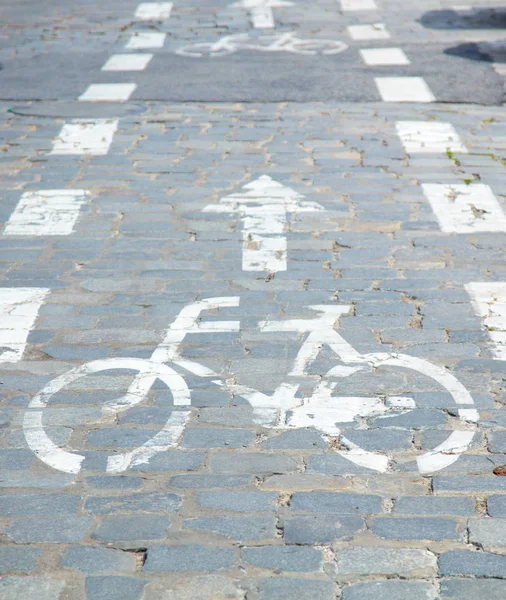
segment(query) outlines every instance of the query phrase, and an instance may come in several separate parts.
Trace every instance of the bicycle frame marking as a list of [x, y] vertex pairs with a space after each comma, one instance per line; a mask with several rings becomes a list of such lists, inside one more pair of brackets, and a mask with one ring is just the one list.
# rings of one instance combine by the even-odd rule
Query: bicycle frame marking
[[[335, 451], [355, 464], [384, 473], [390, 470], [390, 459], [383, 454], [364, 450], [341, 434], [338, 423], [353, 422], [355, 417], [380, 416], [391, 409], [407, 412], [416, 407], [413, 399], [406, 397], [386, 397], [383, 402], [379, 397], [331, 397], [336, 384], [324, 379], [317, 384], [313, 394], [307, 398], [296, 398], [300, 383], [284, 382], [270, 395], [249, 387], [222, 380], [214, 371], [198, 363], [180, 357], [180, 347], [187, 334], [194, 332], [234, 332], [240, 329], [239, 321], [200, 322], [200, 313], [205, 310], [239, 306], [239, 297], [220, 297], [207, 299], [185, 306], [168, 329], [161, 344], [155, 349], [150, 359], [116, 358], [93, 361], [76, 368], [53, 380], [32, 399], [24, 418], [23, 427], [28, 445], [41, 460], [60, 471], [78, 474], [85, 456], [64, 450], [56, 445], [45, 433], [42, 422], [43, 410], [52, 396], [68, 384], [87, 375], [113, 369], [126, 369], [138, 372], [125, 395], [103, 406], [103, 416], [109, 419], [144, 400], [156, 379], [162, 380], [171, 391], [175, 407], [191, 407], [190, 392], [183, 377], [165, 363], [170, 362], [199, 377], [210, 377], [214, 383], [247, 400], [252, 407], [256, 424], [278, 429], [314, 427], [325, 437], [340, 436], [340, 442], [348, 449]], [[299, 319], [259, 322], [260, 331], [271, 332], [294, 331], [305, 335], [288, 377], [295, 378], [308, 378], [307, 367], [318, 355], [324, 345], [328, 345], [344, 364], [333, 367], [326, 373], [327, 377], [348, 377], [366, 368], [397, 367], [414, 370], [433, 379], [450, 393], [459, 408], [458, 415], [465, 428], [479, 419], [471, 394], [454, 376], [441, 367], [409, 355], [379, 353], [359, 354], [335, 329], [340, 317], [349, 313], [352, 307], [348, 305], [316, 305], [307, 307], [320, 314], [312, 319]], [[153, 455], [177, 446], [192, 410], [174, 410], [162, 429], [143, 445], [129, 452], [119, 453], [108, 458], [107, 472], [122, 472], [133, 466], [147, 463]], [[434, 472], [452, 464], [469, 447], [475, 432], [464, 429], [451, 432], [447, 440], [434, 449], [416, 457], [420, 473]], [[271, 425], [273, 416], [277, 416], [275, 426]]]
[[294, 32], [284, 32], [286, 33], [273, 34], [252, 38], [247, 34], [235, 34], [223, 37], [216, 42], [204, 43], [198, 43], [176, 49], [174, 53], [183, 56], [202, 59], [204, 48], [211, 58], [232, 54], [242, 49], [269, 52], [288, 52], [296, 54], [312, 56], [319, 55], [331, 55], [340, 53], [348, 49], [347, 45], [341, 41], [322, 39], [299, 39]]

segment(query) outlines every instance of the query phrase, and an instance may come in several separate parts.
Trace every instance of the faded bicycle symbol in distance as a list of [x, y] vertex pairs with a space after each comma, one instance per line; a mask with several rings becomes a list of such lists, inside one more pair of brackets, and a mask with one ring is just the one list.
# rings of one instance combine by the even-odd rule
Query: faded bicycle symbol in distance
[[331, 55], [341, 53], [349, 47], [343, 42], [335, 40], [321, 39], [300, 39], [292, 31], [287, 33], [273, 34], [252, 38], [247, 34], [238, 34], [225, 36], [216, 42], [206, 42], [193, 44], [176, 49], [175, 53], [181, 56], [200, 58], [206, 56], [213, 58], [232, 54], [240, 50], [255, 50], [269, 52], [286, 52], [303, 55]]

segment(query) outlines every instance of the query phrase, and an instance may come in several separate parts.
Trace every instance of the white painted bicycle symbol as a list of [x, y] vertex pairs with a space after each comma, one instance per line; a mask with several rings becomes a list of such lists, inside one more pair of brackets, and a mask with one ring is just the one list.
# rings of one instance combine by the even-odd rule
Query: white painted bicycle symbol
[[209, 42], [197, 43], [176, 49], [175, 53], [182, 56], [198, 58], [205, 56], [218, 57], [232, 54], [240, 50], [255, 50], [269, 52], [287, 52], [304, 55], [315, 55], [319, 54], [328, 55], [338, 54], [349, 48], [344, 42], [324, 39], [316, 40], [299, 38], [292, 32], [273, 34], [252, 38], [247, 34], [238, 34], [225, 36], [216, 42]]
[[[28, 446], [47, 465], [64, 472], [78, 474], [85, 456], [57, 446], [45, 431], [43, 424], [44, 410], [55, 394], [83, 377], [113, 370], [133, 371], [137, 373], [125, 395], [102, 406], [103, 416], [117, 415], [145, 400], [156, 380], [161, 380], [171, 391], [174, 407], [168, 420], [160, 431], [139, 448], [108, 456], [106, 471], [113, 473], [122, 472], [133, 466], [147, 463], [156, 454], [177, 446], [191, 415], [191, 393], [183, 377], [169, 363], [191, 374], [206, 378], [248, 401], [253, 408], [255, 424], [282, 430], [313, 427], [324, 437], [334, 439], [339, 435], [339, 454], [357, 464], [381, 472], [391, 472], [394, 467], [388, 455], [362, 449], [341, 433], [342, 425], [366, 417], [408, 412], [417, 407], [411, 397], [395, 396], [352, 397], [332, 395], [337, 381], [359, 372], [375, 371], [384, 367], [406, 369], [430, 378], [449, 393], [457, 406], [460, 425], [441, 445], [416, 457], [419, 471], [424, 474], [437, 471], [455, 462], [461, 453], [467, 450], [474, 436], [471, 425], [479, 419], [472, 397], [463, 385], [448, 371], [425, 360], [403, 354], [378, 353], [360, 354], [336, 331], [339, 318], [349, 313], [352, 307], [348, 305], [320, 305], [307, 307], [318, 314], [314, 318], [259, 322], [259, 329], [264, 332], [299, 332], [305, 336], [288, 377], [290, 381], [280, 384], [272, 395], [224, 380], [210, 368], [181, 357], [181, 345], [187, 335], [192, 333], [235, 332], [240, 330], [240, 321], [201, 321], [202, 311], [239, 306], [239, 297], [217, 297], [196, 302], [184, 307], [166, 332], [164, 339], [149, 359], [127, 358], [114, 358], [92, 361], [73, 369], [49, 382], [31, 401], [24, 417], [23, 428]], [[328, 346], [342, 363], [330, 369], [318, 382], [309, 397], [296, 397], [302, 380], [309, 378], [308, 365], [316, 359], [324, 346]]]

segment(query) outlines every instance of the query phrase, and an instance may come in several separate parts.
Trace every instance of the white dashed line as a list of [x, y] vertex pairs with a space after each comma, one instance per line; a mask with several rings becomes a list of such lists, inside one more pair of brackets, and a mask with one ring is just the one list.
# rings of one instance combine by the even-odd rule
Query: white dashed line
[[363, 60], [367, 65], [374, 66], [389, 65], [387, 66], [409, 65], [410, 61], [402, 49], [398, 48], [373, 48], [369, 49], [361, 49], [360, 52]]
[[139, 32], [131, 36], [129, 42], [125, 46], [126, 49], [138, 50], [141, 49], [147, 49], [162, 48], [165, 42], [166, 34], [158, 32]]
[[348, 35], [354, 40], [360, 41], [367, 40], [389, 39], [391, 37], [385, 25], [381, 23], [375, 23], [377, 24], [361, 25], [353, 25], [347, 27]]
[[375, 80], [377, 87], [383, 101], [388, 102], [418, 102], [422, 103], [429, 102], [434, 102], [436, 99], [423, 78], [419, 77], [376, 77]]
[[444, 184], [423, 184], [422, 188], [425, 196], [429, 202], [440, 224], [441, 230], [446, 233], [506, 232], [506, 216], [491, 189], [488, 185], [482, 184], [467, 185], [463, 184], [452, 185]]
[[375, 10], [378, 8], [374, 0], [341, 0], [341, 10], [344, 12], [360, 11]]
[[88, 88], [78, 99], [80, 101], [88, 101], [123, 102], [128, 100], [137, 87], [137, 85], [132, 83], [114, 83], [112, 84], [91, 84]]
[[64, 125], [59, 135], [54, 141], [52, 151], [48, 154], [55, 155], [104, 155], [108, 152], [113, 139], [114, 134], [118, 127], [118, 120], [114, 120], [96, 119], [92, 120], [86, 119], [76, 119], [69, 123]]
[[467, 149], [462, 143], [457, 132], [450, 123], [443, 123], [431, 121], [424, 122], [418, 121], [398, 121], [396, 125], [397, 132], [407, 153], [411, 154], [424, 153], [443, 153], [447, 152], [468, 153]]
[[489, 336], [492, 343], [492, 353], [495, 359], [500, 360], [506, 360], [506, 282], [471, 282], [465, 286], [466, 290], [471, 298], [472, 304], [476, 315], [482, 317], [484, 326], [488, 331]]
[[137, 54], [131, 53], [133, 54], [118, 54], [111, 56], [101, 69], [103, 71], [141, 71], [145, 69], [153, 57], [153, 55], [147, 53]]
[[24, 193], [14, 211], [5, 226], [4, 235], [26, 236], [70, 235], [73, 231], [82, 205], [86, 203], [90, 193], [85, 190], [42, 190]]
[[21, 360], [26, 347], [28, 336], [36, 320], [39, 310], [50, 289], [44, 288], [0, 288], [0, 362], [15, 362]]
[[139, 4], [135, 13], [135, 17], [144, 20], [152, 20], [169, 19], [170, 17], [173, 6], [173, 2], [146, 2]]

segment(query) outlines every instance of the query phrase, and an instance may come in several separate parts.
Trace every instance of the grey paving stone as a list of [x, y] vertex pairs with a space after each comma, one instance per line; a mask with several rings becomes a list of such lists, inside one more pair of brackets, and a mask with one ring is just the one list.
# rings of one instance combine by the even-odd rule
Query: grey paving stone
[[103, 497], [105, 496], [88, 497], [85, 502], [84, 509], [90, 513], [95, 515], [106, 514], [112, 514], [128, 512], [167, 513], [177, 511], [181, 502], [180, 498], [175, 494], [164, 492], [154, 492], [152, 493], [114, 496]]
[[346, 430], [346, 437], [352, 442], [369, 451], [394, 451], [407, 450], [412, 447], [413, 435], [411, 431], [383, 430]]
[[484, 547], [501, 547], [506, 546], [506, 519], [488, 518], [483, 519], [469, 519], [469, 538], [470, 542], [478, 544]]
[[35, 457], [33, 453], [29, 450], [21, 449], [0, 449], [0, 469], [8, 469], [12, 470], [23, 469], [30, 469], [33, 464]]
[[459, 476], [437, 476], [433, 478], [433, 488], [435, 493], [456, 492], [472, 493], [481, 492], [487, 492], [506, 491], [506, 477], [490, 476]]
[[256, 474], [265, 473], [282, 473], [295, 471], [297, 468], [297, 461], [292, 457], [280, 454], [252, 453], [237, 453], [232, 456], [230, 453], [219, 453], [212, 457], [211, 462], [211, 467], [212, 471], [220, 473], [252, 473]]
[[335, 596], [334, 586], [331, 582], [322, 580], [275, 577], [276, 578], [265, 579], [260, 582], [259, 589], [259, 600], [285, 600], [296, 597], [300, 600], [314, 600], [314, 598], [318, 598], [322, 600], [333, 600]]
[[417, 518], [386, 518], [375, 518], [371, 527], [374, 534], [385, 539], [416, 540], [436, 540], [459, 539], [463, 536], [457, 532], [458, 523], [452, 519], [423, 517]]
[[311, 429], [299, 429], [295, 430], [292, 430], [285, 433], [279, 434], [266, 440], [262, 443], [262, 447], [266, 449], [298, 449], [327, 448], [328, 444], [322, 437], [320, 433]]
[[47, 474], [43, 475], [35, 474], [29, 471], [3, 471], [0, 481], [0, 488], [25, 488], [48, 489], [62, 489], [73, 483], [75, 476], [67, 473]]
[[411, 600], [439, 600], [439, 595], [435, 586], [431, 583], [423, 581], [389, 580], [377, 580], [379, 581], [362, 582], [350, 585], [344, 588], [342, 595], [342, 600], [404, 600], [408, 598]]
[[116, 576], [92, 576], [86, 578], [85, 587], [87, 600], [95, 600], [99, 598], [102, 600], [142, 600], [144, 595], [144, 588], [147, 582], [139, 578]]
[[239, 542], [243, 541], [275, 538], [277, 532], [274, 517], [261, 515], [263, 516], [205, 516], [186, 520], [183, 528], [205, 531], [220, 535]]
[[93, 523], [93, 519], [85, 517], [67, 516], [47, 516], [21, 518], [14, 520], [12, 524], [7, 528], [6, 533], [10, 539], [17, 543], [35, 543], [39, 542], [48, 543], [71, 543], [81, 541], [85, 536]]
[[292, 511], [299, 511], [320, 513], [343, 514], [376, 514], [382, 512], [382, 498], [378, 496], [348, 493], [317, 491], [310, 492], [297, 492], [293, 494], [290, 503], [290, 507]]
[[167, 535], [167, 531], [169, 527], [169, 521], [166, 517], [158, 516], [145, 516], [137, 515], [132, 517], [111, 517], [103, 519], [93, 533], [91, 538], [103, 541], [113, 542], [116, 541], [127, 541], [164, 539]]
[[64, 568], [72, 568], [88, 574], [127, 572], [132, 572], [136, 570], [136, 560], [134, 555], [120, 550], [110, 549], [94, 546], [74, 546], [66, 549], [63, 554], [60, 560], [60, 566]]
[[164, 545], [148, 547], [147, 556], [143, 571], [155, 572], [178, 572], [201, 571], [215, 571], [221, 569], [232, 567], [237, 557], [237, 551], [230, 549], [203, 546], [195, 544], [190, 544], [186, 545], [174, 545], [168, 546]]
[[0, 581], [0, 595], [3, 600], [15, 600], [37, 598], [37, 600], [60, 600], [65, 586], [65, 582], [54, 579], [40, 576], [19, 577], [15, 576], [5, 576]]
[[412, 496], [410, 497], [401, 497], [396, 500], [393, 510], [394, 514], [413, 515], [443, 515], [466, 516], [471, 516], [475, 514], [475, 502], [474, 498], [462, 497], [447, 497], [425, 496]]
[[252, 491], [215, 491], [211, 492], [199, 492], [196, 497], [197, 501], [202, 507], [228, 511], [245, 512], [263, 512], [265, 511], [272, 512], [276, 510], [275, 504], [278, 497], [276, 493], [272, 492]]
[[365, 526], [362, 518], [353, 516], [338, 517], [325, 515], [313, 515], [309, 516], [297, 515], [283, 521], [283, 535], [284, 539], [287, 544], [326, 544], [339, 539], [350, 539]]
[[450, 550], [440, 555], [439, 560], [439, 575], [443, 577], [460, 576], [468, 576], [498, 578], [506, 578], [506, 556], [485, 552], [481, 552], [466, 550]]
[[98, 489], [118, 489], [122, 490], [139, 489], [144, 485], [143, 478], [138, 477], [122, 475], [104, 476], [99, 475], [95, 476], [90, 476], [86, 478], [86, 481], [89, 486]]
[[185, 452], [177, 450], [167, 450], [152, 457], [149, 462], [133, 466], [130, 470], [137, 471], [190, 471], [195, 470], [202, 466], [205, 458], [204, 454], [195, 452]]
[[327, 454], [323, 454], [310, 456], [307, 460], [307, 471], [310, 473], [319, 473], [329, 475], [375, 474], [373, 470], [358, 465], [335, 453], [331, 453]]
[[443, 579], [441, 582], [441, 598], [445, 600], [475, 600], [478, 598], [483, 598], [489, 600], [503, 600], [504, 596], [504, 588], [505, 584], [504, 579], [470, 579], [472, 578], [460, 579]]
[[0, 495], [0, 514], [4, 516], [16, 516], [51, 515], [70, 514], [77, 515], [82, 501], [80, 496], [60, 493], [34, 493], [30, 494], [4, 494]]
[[506, 517], [506, 496], [500, 495], [493, 495], [488, 498], [487, 503], [487, 510], [488, 514], [492, 517]]
[[488, 447], [491, 452], [506, 452], [506, 431], [495, 431], [489, 436], [489, 440]]
[[182, 489], [233, 488], [251, 486], [253, 483], [253, 477], [246, 475], [221, 475], [190, 474], [186, 475], [177, 475], [171, 478], [169, 482], [169, 487]]
[[222, 448], [227, 447], [234, 448], [247, 447], [251, 445], [255, 438], [255, 432], [246, 430], [215, 428], [201, 428], [196, 427], [192, 428], [187, 428], [184, 433], [182, 441], [182, 447], [191, 448]]
[[164, 580], [162, 585], [156, 585], [154, 582], [146, 588], [145, 595], [145, 600], [208, 600], [212, 598], [223, 598], [227, 600], [245, 600], [246, 596], [246, 590], [241, 588], [243, 582], [225, 576], [210, 574], [212, 575], [196, 576], [194, 574], [189, 577], [185, 578], [180, 581], [176, 581], [171, 577], [169, 581]]
[[242, 558], [244, 563], [258, 567], [289, 572], [312, 572], [322, 570], [323, 556], [321, 550], [307, 547], [287, 546], [264, 546], [262, 547], [245, 547], [242, 551]]
[[338, 577], [380, 575], [394, 575], [406, 577], [414, 577], [423, 571], [435, 575], [436, 563], [436, 556], [427, 550], [415, 549], [360, 547], [342, 549], [337, 554], [338, 565], [337, 570]]
[[19, 572], [27, 572], [34, 571], [37, 567], [37, 562], [42, 553], [42, 549], [35, 547], [18, 547], [10, 545], [11, 546], [0, 546], [0, 573]]

